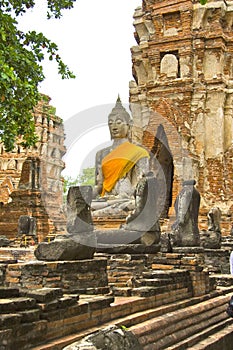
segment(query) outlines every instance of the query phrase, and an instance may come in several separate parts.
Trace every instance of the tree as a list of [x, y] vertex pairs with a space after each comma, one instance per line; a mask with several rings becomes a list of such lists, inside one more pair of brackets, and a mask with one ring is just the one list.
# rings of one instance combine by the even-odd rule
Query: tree
[[[74, 78], [73, 74], [63, 62], [58, 52], [58, 47], [41, 33], [31, 31], [24, 33], [17, 28], [17, 17], [23, 14], [34, 7], [36, 0], [0, 0], [0, 94], [0, 139], [4, 144], [7, 151], [12, 150], [17, 136], [22, 140], [22, 144], [27, 147], [35, 144], [36, 140], [34, 120], [32, 113], [34, 107], [38, 103], [40, 96], [37, 85], [45, 79], [41, 63], [45, 58], [46, 54], [50, 60], [55, 60], [58, 65], [58, 71], [62, 78]], [[61, 18], [63, 9], [71, 9], [77, 0], [47, 0], [47, 18]], [[200, 0], [200, 4], [205, 4], [208, 0]]]
[[[40, 94], [38, 90], [38, 85], [45, 79], [41, 63], [45, 58], [46, 54], [50, 61], [55, 60], [58, 66], [58, 72], [63, 79], [75, 77], [62, 60], [58, 52], [58, 47], [41, 33], [31, 31], [24, 33], [17, 28], [17, 18], [28, 10], [33, 8], [35, 4], [35, 0], [0, 0], [0, 94], [0, 139], [4, 144], [6, 151], [12, 150], [17, 137], [21, 138], [22, 144], [26, 147], [35, 145], [36, 139], [34, 120], [32, 112], [40, 98]], [[47, 18], [61, 18], [63, 9], [71, 9], [76, 0], [47, 0]]]

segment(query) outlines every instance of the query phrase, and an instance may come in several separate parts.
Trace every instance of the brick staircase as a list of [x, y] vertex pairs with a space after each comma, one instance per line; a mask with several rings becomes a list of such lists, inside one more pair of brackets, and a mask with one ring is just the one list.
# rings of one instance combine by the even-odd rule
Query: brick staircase
[[227, 338], [230, 345], [233, 340], [233, 320], [227, 316], [226, 311], [227, 303], [233, 292], [233, 287], [219, 289], [204, 296], [197, 297], [181, 298], [185, 296], [167, 288], [167, 292], [162, 295], [153, 296], [145, 298], [139, 297], [116, 297], [114, 302], [108, 307], [96, 310], [96, 314], [102, 315], [102, 321], [98, 326], [88, 327], [79, 330], [79, 327], [70, 335], [51, 341], [37, 347], [31, 348], [31, 350], [60, 350], [67, 345], [79, 340], [89, 334], [113, 324], [126, 327], [137, 336], [142, 346], [142, 350], [182, 350], [186, 349], [205, 350], [230, 350], [232, 349], [223, 344]]
[[[225, 335], [227, 329], [230, 335], [233, 330], [233, 320], [226, 315], [226, 306], [231, 294], [230, 292], [223, 296], [213, 296], [212, 298], [204, 300], [196, 304], [185, 305], [186, 302], [178, 303], [179, 308], [175, 310], [167, 312], [162, 315], [158, 315], [144, 322], [142, 322], [129, 328], [137, 337], [144, 350], [160, 350], [164, 349], [169, 350], [197, 349], [200, 350], [209, 349], [216, 350], [215, 343], [213, 346], [213, 339], [218, 340], [221, 336], [222, 330]], [[226, 350], [231, 348], [222, 347], [222, 349]], [[231, 335], [231, 340], [233, 340], [233, 335]]]
[[175, 350], [191, 349], [200, 350], [218, 350], [216, 343], [221, 344], [221, 350], [230, 350], [232, 349], [222, 345], [229, 338], [228, 342], [233, 341], [233, 320], [227, 316], [226, 309], [228, 301], [233, 293], [233, 286], [223, 287], [202, 296], [191, 297], [185, 289], [173, 289], [167, 284], [166, 290], [157, 290], [157, 294], [145, 297], [137, 296], [119, 297], [92, 295], [79, 295], [64, 295], [59, 288], [51, 288], [29, 291], [24, 294], [13, 288], [1, 288], [0, 311], [0, 345], [2, 350], [20, 349], [43, 350], [60, 350], [67, 345], [72, 343], [95, 331], [113, 324], [126, 327], [137, 336], [144, 350], [160, 350], [164, 349]]

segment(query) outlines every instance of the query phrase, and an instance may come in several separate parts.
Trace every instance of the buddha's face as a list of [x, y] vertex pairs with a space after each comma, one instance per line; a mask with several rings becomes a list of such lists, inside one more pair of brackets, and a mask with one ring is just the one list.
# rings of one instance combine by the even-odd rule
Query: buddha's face
[[109, 117], [108, 124], [111, 136], [112, 139], [116, 139], [127, 138], [128, 135], [129, 125], [125, 118], [123, 116], [119, 115], [117, 115]]

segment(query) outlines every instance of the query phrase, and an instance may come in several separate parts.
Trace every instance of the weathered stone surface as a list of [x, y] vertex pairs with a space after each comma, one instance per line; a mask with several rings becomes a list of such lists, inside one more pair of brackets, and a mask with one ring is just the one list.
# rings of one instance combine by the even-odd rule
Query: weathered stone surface
[[10, 288], [2, 286], [0, 288], [0, 299], [7, 298], [18, 297], [19, 295], [19, 289], [17, 288]]
[[63, 294], [62, 289], [58, 288], [47, 288], [45, 287], [43, 288], [31, 290], [26, 290], [20, 293], [22, 294], [22, 295], [33, 298], [38, 302], [43, 303], [47, 303], [58, 298], [62, 297]]
[[107, 244], [111, 245], [120, 244], [130, 244], [136, 242], [140, 242], [140, 239], [144, 232], [131, 230], [117, 229], [110, 229], [106, 230], [96, 230], [95, 232], [98, 246], [100, 244]]
[[86, 337], [82, 340], [68, 346], [63, 349], [66, 350], [96, 350], [100, 349], [113, 350], [111, 349], [118, 350], [142, 350], [142, 347], [139, 342], [135, 335], [131, 332], [122, 328], [115, 326], [110, 326], [102, 330], [96, 332]]
[[[106, 270], [107, 268], [107, 263], [106, 258], [95, 259], [68, 261], [36, 261], [25, 263], [21, 263], [8, 265], [5, 275], [1, 283], [10, 287], [19, 287], [24, 293], [29, 292], [32, 290], [36, 293], [35, 289], [48, 288], [55, 288], [62, 289], [63, 293], [70, 294], [108, 294], [109, 290]], [[12, 271], [16, 277], [12, 278]], [[39, 296], [43, 299], [43, 295]]]
[[[39, 244], [35, 250], [35, 255], [38, 260], [51, 261], [73, 260], [92, 259], [96, 248], [93, 245], [92, 236], [90, 239], [89, 245], [84, 245], [78, 242], [75, 237], [67, 236], [63, 235], [65, 236], [61, 238], [60, 237], [49, 243], [44, 242]], [[85, 239], [89, 238], [87, 232]], [[86, 239], [86, 244], [88, 244], [88, 242]]]
[[11, 241], [6, 237], [1, 235], [0, 238], [0, 247], [6, 247], [10, 245]]
[[221, 247], [221, 233], [215, 231], [211, 231], [207, 230], [208, 231], [201, 231], [200, 234], [200, 245], [208, 249], [220, 249]]
[[8, 312], [10, 313], [1, 314], [0, 317], [0, 328], [9, 328], [13, 326], [17, 326], [21, 323], [22, 319], [22, 316], [18, 313], [12, 313]]
[[166, 233], [165, 232], [161, 233], [160, 241], [161, 245], [161, 252], [172, 252], [172, 248], [171, 244], [170, 233]]
[[20, 311], [19, 314], [23, 323], [28, 323], [38, 321], [40, 320], [41, 312], [41, 310], [39, 309], [31, 309], [33, 310], [28, 310]]
[[214, 207], [210, 209], [207, 215], [208, 219], [208, 231], [213, 231], [221, 233], [221, 211], [218, 207]]
[[4, 299], [0, 299], [0, 312], [2, 313], [6, 313], [13, 312], [22, 311], [26, 309], [30, 309], [35, 308], [36, 303], [35, 299], [31, 298], [21, 297], [17, 297], [19, 298]]
[[124, 245], [139, 244], [147, 246], [155, 245], [159, 245], [160, 239], [160, 231], [148, 232], [140, 230], [138, 232], [137, 230], [125, 229], [125, 225], [124, 224], [123, 228], [119, 229], [97, 230], [95, 231], [97, 243], [97, 247], [99, 247], [104, 244], [108, 244], [110, 246], [112, 245], [113, 247], [120, 244]]
[[183, 187], [176, 199], [175, 204], [176, 216], [176, 220], [172, 227], [173, 231], [171, 236], [172, 246], [178, 246], [187, 247], [198, 246], [200, 245], [200, 241], [198, 225], [198, 217], [200, 202], [200, 196], [199, 192], [195, 188], [195, 180], [183, 181]]
[[26, 215], [22, 215], [19, 217], [18, 226], [18, 235], [24, 235], [22, 234], [29, 235], [36, 235], [36, 219], [33, 217]]
[[93, 231], [93, 226], [91, 213], [90, 208], [92, 197], [92, 186], [73, 186], [69, 188], [67, 199], [67, 231], [74, 234]]
[[154, 176], [153, 172], [148, 172], [150, 173], [144, 175], [138, 183], [136, 187], [136, 191], [135, 200], [136, 205], [135, 209], [126, 219], [126, 224], [122, 227], [126, 230], [131, 230], [140, 231], [145, 233], [147, 232], [150, 234], [144, 234], [141, 239], [141, 240], [145, 245], [158, 244], [160, 239], [160, 229], [159, 218], [161, 213], [159, 204], [158, 191], [158, 182]]
[[109, 244], [99, 244], [97, 248], [97, 252], [105, 252], [109, 254], [140, 254], [145, 253], [152, 254], [156, 253], [160, 251], [160, 245], [158, 244], [154, 244], [147, 246], [143, 244], [113, 244], [115, 245]]
[[221, 211], [218, 207], [215, 207], [211, 208], [207, 215], [208, 219], [208, 231], [204, 230], [200, 232], [200, 243], [204, 248], [211, 249], [220, 249], [221, 247], [221, 242], [222, 238], [220, 225], [221, 215]]

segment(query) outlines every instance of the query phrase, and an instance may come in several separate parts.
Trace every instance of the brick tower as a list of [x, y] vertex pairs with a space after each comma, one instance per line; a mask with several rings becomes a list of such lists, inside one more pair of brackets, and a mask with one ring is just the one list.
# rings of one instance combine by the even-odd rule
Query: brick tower
[[63, 207], [63, 184], [61, 172], [64, 168], [64, 163], [62, 158], [65, 153], [64, 138], [64, 131], [62, 119], [55, 115], [55, 108], [49, 104], [50, 98], [42, 94], [42, 99], [34, 109], [34, 115], [38, 140], [36, 146], [26, 149], [22, 147], [19, 140], [12, 152], [5, 152], [4, 146], [0, 143], [0, 200], [1, 204], [0, 211], [0, 233], [12, 239], [16, 237], [17, 233], [18, 220], [21, 215], [27, 215], [35, 217], [37, 222], [37, 236], [40, 243], [48, 234], [64, 233], [66, 222]]
[[233, 8], [228, 2], [220, 0], [215, 1], [209, 0], [207, 4], [203, 6], [196, 0], [143, 0], [142, 7], [136, 9], [134, 16], [135, 36], [138, 45], [131, 48], [134, 81], [130, 82], [130, 99], [134, 121], [134, 139], [142, 143], [156, 154], [162, 168], [166, 170], [166, 162], [172, 163], [172, 181], [168, 186], [170, 190], [170, 202], [173, 203], [181, 186], [182, 181], [193, 178], [197, 181], [197, 187], [202, 197], [201, 206], [201, 214], [205, 216], [208, 210], [214, 206], [220, 207], [223, 215], [222, 233], [228, 235], [233, 219], [233, 113], [232, 107], [233, 91], [233, 33], [232, 29], [233, 17]]

